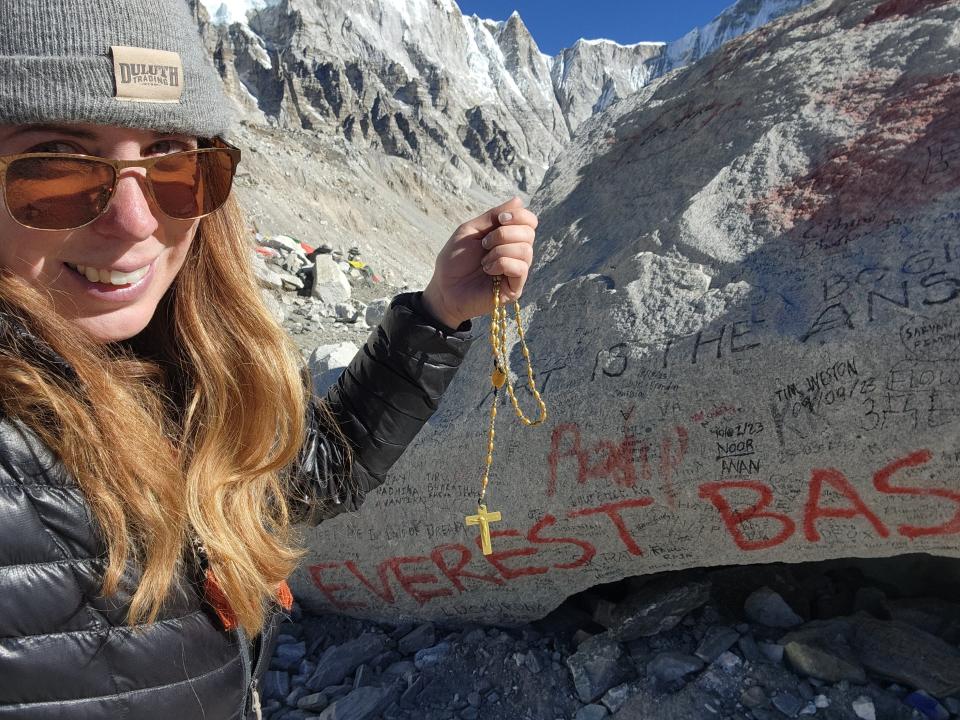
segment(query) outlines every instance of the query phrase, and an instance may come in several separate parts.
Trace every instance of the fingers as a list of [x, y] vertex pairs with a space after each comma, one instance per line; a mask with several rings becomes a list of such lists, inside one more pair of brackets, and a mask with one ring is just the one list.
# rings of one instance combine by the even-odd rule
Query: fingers
[[[520, 207], [502, 211], [498, 217], [498, 224], [501, 226], [515, 226], [517, 225], [528, 226], [535, 230], [538, 223], [538, 218], [533, 212], [526, 208]], [[507, 218], [503, 213], [509, 213], [511, 217]], [[500, 219], [501, 215], [504, 219]]]
[[529, 272], [529, 263], [523, 260], [511, 257], [499, 257], [484, 267], [486, 273], [492, 276], [502, 276], [504, 281], [501, 285], [501, 296], [507, 300], [517, 299], [521, 293]]
[[509, 244], [499, 245], [485, 254], [481, 261], [481, 265], [485, 270], [498, 260], [507, 258], [519, 260], [523, 262], [529, 267], [533, 260], [533, 249], [531, 243], [511, 243]]
[[483, 248], [490, 249], [500, 245], [514, 243], [520, 243], [532, 245], [535, 238], [535, 229], [529, 225], [523, 224], [502, 226], [492, 231], [482, 238], [481, 244]]
[[[456, 234], [463, 237], [470, 236], [477, 236], [482, 237], [501, 225], [510, 224], [527, 224], [536, 227], [537, 220], [535, 215], [523, 207], [523, 201], [518, 195], [499, 205], [464, 223], [458, 228]], [[508, 220], [501, 221], [499, 217], [502, 212], [510, 213], [512, 217]]]
[[[483, 237], [482, 245], [490, 250], [481, 259], [481, 266], [488, 275], [501, 275], [504, 281], [501, 286], [501, 297], [506, 301], [512, 301], [519, 298], [526, 281], [533, 258], [533, 246], [535, 235], [536, 216], [533, 216], [534, 224], [507, 224], [497, 228]], [[523, 222], [515, 217], [517, 223]]]

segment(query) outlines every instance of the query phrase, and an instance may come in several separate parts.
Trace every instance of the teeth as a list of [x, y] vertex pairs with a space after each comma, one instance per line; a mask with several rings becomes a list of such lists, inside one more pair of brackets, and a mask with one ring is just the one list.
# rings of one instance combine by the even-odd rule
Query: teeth
[[125, 273], [118, 271], [111, 271], [110, 276], [110, 282], [115, 285], [135, 283], [145, 276], [148, 270], [149, 266], [139, 269], [130, 273]]
[[143, 278], [147, 273], [149, 269], [149, 265], [129, 273], [124, 273], [119, 271], [94, 268], [89, 266], [67, 264], [67, 265], [86, 277], [90, 282], [97, 282], [105, 284], [120, 285], [132, 284], [137, 282]]

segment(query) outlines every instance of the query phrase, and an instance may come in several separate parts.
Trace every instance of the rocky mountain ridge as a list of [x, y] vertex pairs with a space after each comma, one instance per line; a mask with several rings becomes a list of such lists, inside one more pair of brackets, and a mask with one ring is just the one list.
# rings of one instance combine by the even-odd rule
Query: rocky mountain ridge
[[503, 22], [463, 14], [452, 0], [396, 0], [392, 2], [338, 4], [298, 0], [251, 0], [228, 3], [201, 0], [197, 14], [228, 87], [253, 118], [276, 126], [338, 132], [351, 141], [367, 140], [384, 152], [420, 162], [440, 161], [469, 167], [481, 182], [496, 187], [489, 173], [505, 177], [518, 191], [534, 191], [546, 168], [584, 120], [672, 69], [694, 62], [729, 40], [803, 5], [807, 0], [741, 0], [704, 27], [695, 29], [675, 42], [640, 42], [626, 46], [609, 40], [582, 39], [552, 57], [542, 52], [517, 11]]
[[304, 0], [191, 0], [210, 53], [241, 113], [237, 142], [248, 151], [237, 190], [257, 231], [291, 235], [315, 245], [327, 243], [343, 251], [357, 244], [376, 268], [396, 275], [396, 285], [423, 286], [429, 277], [433, 256], [457, 224], [514, 195], [529, 196], [585, 120], [646, 85], [666, 68], [714, 49], [719, 42], [805, 0], [741, 0], [716, 20], [724, 30], [699, 29], [697, 44], [684, 39], [685, 54], [664, 43], [619, 44], [608, 40], [581, 40], [552, 57], [542, 52], [518, 13], [499, 21], [464, 15], [452, 0], [331, 3]]

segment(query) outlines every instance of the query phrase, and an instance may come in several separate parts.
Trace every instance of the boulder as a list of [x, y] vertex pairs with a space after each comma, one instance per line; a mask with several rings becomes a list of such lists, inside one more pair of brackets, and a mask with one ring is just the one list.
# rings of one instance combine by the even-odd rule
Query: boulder
[[852, 709], [857, 718], [861, 720], [877, 720], [876, 709], [872, 699], [867, 696], [860, 696], [852, 702]]
[[710, 598], [710, 583], [703, 581], [695, 581], [677, 584], [669, 580], [662, 580], [644, 586], [617, 605], [610, 613], [610, 634], [619, 640], [625, 642], [641, 637], [656, 635], [674, 627], [689, 613], [705, 604]]
[[676, 651], [664, 651], [653, 657], [647, 665], [647, 675], [654, 678], [660, 687], [666, 689], [673, 689], [686, 677], [703, 669], [705, 663], [701, 658]]
[[746, 599], [744, 609], [747, 616], [752, 621], [768, 627], [779, 628], [788, 628], [795, 627], [803, 623], [803, 619], [793, 610], [779, 594], [767, 587], [762, 587], [755, 591]]
[[886, 679], [924, 691], [938, 698], [946, 697], [960, 692], [960, 650], [937, 637], [915, 627], [899, 621], [883, 621], [864, 616], [856, 618], [854, 626], [853, 645], [861, 661], [868, 671]]
[[319, 254], [314, 257], [314, 283], [311, 295], [325, 304], [334, 305], [349, 300], [352, 292], [349, 281], [341, 268], [332, 259], [330, 255]]
[[772, 705], [784, 715], [788, 717], [797, 717], [800, 712], [807, 704], [805, 700], [793, 692], [786, 690], [781, 690], [773, 693], [770, 699]]
[[566, 661], [578, 696], [583, 703], [591, 703], [611, 688], [619, 685], [630, 677], [633, 672], [623, 646], [607, 633], [602, 633], [581, 643], [576, 652], [568, 657]]
[[364, 317], [366, 323], [371, 327], [377, 325], [383, 317], [392, 299], [393, 298], [380, 298], [370, 302], [366, 307]]
[[632, 697], [639, 693], [642, 689], [644, 685], [644, 680], [634, 680], [611, 688], [604, 693], [601, 699], [601, 703], [608, 709], [611, 715], [616, 714], [621, 707]]
[[303, 695], [297, 700], [296, 705], [298, 708], [314, 712], [321, 711], [329, 705], [329, 697], [324, 693], [310, 693], [312, 694]]
[[316, 716], [320, 720], [372, 720], [380, 716], [382, 712], [395, 696], [399, 696], [399, 688], [393, 687], [381, 687], [365, 686], [353, 690], [342, 698], [332, 703]]
[[288, 273], [296, 275], [302, 268], [307, 266], [308, 262], [305, 255], [294, 252], [289, 252], [285, 257], [283, 261], [284, 268]]
[[283, 290], [283, 283], [279, 272], [269, 266], [258, 258], [253, 264], [254, 273], [262, 287]]
[[919, 598], [890, 600], [886, 605], [891, 618], [913, 626], [955, 645], [960, 644], [960, 604], [950, 602], [935, 598]]
[[779, 643], [784, 649], [784, 653], [790, 666], [799, 674], [830, 682], [847, 681], [857, 683], [866, 683], [866, 672], [852, 643], [854, 628], [848, 621], [840, 619], [828, 621], [816, 621], [809, 623], [799, 630], [790, 633], [781, 638]]
[[304, 288], [304, 283], [300, 278], [288, 272], [279, 272], [280, 280], [285, 290], [294, 290]]
[[[960, 168], [956, 156], [960, 5], [955, 2], [889, 2], [880, 14], [877, 0], [817, 1], [733, 41], [703, 59], [620, 99], [583, 124], [552, 164], [528, 204], [539, 218], [536, 260], [521, 301], [524, 336], [548, 417], [540, 426], [522, 426], [507, 403], [501, 404], [486, 507], [502, 517], [491, 526], [493, 554], [485, 557], [477, 546], [478, 528], [463, 523], [476, 509], [491, 401], [491, 353], [482, 338], [468, 354], [429, 422], [356, 514], [335, 517], [309, 533], [310, 553], [290, 583], [311, 607], [380, 619], [402, 616], [421, 621], [519, 623], [545, 616], [571, 594], [628, 577], [699, 567], [925, 553], [960, 558], [953, 530], [957, 434], [960, 429]], [[508, 351], [520, 408], [535, 419], [535, 400], [524, 388], [527, 364], [511, 327]], [[656, 621], [637, 633], [658, 631]]]
[[279, 234], [268, 237], [264, 237], [260, 240], [260, 244], [265, 247], [276, 249], [284, 255], [295, 254], [306, 258], [306, 252], [297, 240], [286, 235]]
[[357, 667], [382, 652], [386, 645], [386, 637], [377, 633], [368, 633], [339, 645], [329, 646], [319, 659], [314, 673], [307, 679], [305, 686], [312, 691], [321, 691], [342, 681], [354, 672]]
[[923, 716], [932, 720], [950, 720], [951, 713], [933, 697], [922, 691], [917, 691], [910, 694], [903, 700], [904, 704], [921, 712]]
[[433, 645], [435, 640], [435, 629], [433, 623], [426, 623], [420, 625], [409, 633], [403, 636], [399, 641], [396, 648], [404, 655], [410, 655], [422, 649]]
[[357, 346], [349, 341], [335, 344], [321, 345], [314, 349], [309, 358], [308, 365], [313, 381], [314, 393], [321, 397], [329, 386], [336, 382], [343, 370], [348, 366], [359, 350]]
[[334, 310], [336, 318], [339, 322], [350, 323], [355, 323], [361, 314], [360, 310], [353, 302], [336, 303]]
[[448, 642], [442, 642], [432, 646], [423, 648], [417, 651], [414, 656], [414, 664], [418, 670], [435, 666], [442, 662], [452, 650], [452, 645]]
[[733, 628], [726, 626], [710, 626], [693, 654], [707, 663], [712, 663], [723, 653], [730, 649], [740, 638], [740, 634]]
[[608, 717], [608, 712], [606, 707], [600, 704], [595, 704], [591, 703], [583, 706], [579, 709], [574, 717], [574, 720], [602, 720]]

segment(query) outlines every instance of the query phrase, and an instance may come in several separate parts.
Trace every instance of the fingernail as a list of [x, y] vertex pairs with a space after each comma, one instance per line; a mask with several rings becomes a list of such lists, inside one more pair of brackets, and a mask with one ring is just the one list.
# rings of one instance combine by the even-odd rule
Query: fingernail
[[484, 237], [481, 242], [483, 248], [488, 249], [489, 249], [489, 236], [484, 236]]
[[512, 213], [508, 212], [501, 212], [498, 216], [498, 220], [503, 223], [507, 222], [512, 219]]

